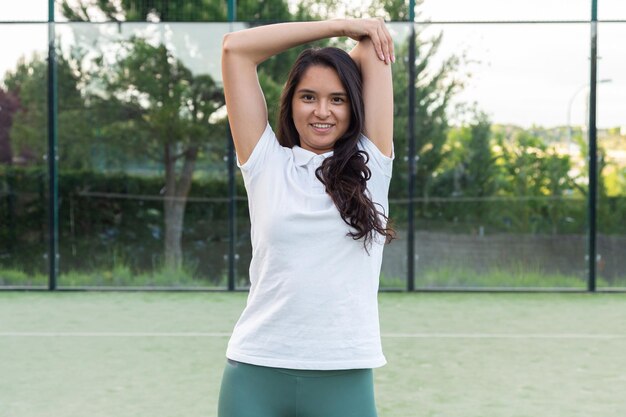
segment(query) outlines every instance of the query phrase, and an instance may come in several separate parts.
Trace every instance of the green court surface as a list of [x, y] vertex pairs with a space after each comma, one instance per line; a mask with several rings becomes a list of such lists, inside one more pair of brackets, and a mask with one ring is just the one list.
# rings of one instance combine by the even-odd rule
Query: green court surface
[[[626, 300], [624, 294], [429, 294], [383, 293], [379, 295], [383, 346], [389, 364], [375, 370], [376, 398], [380, 417], [626, 417]], [[246, 293], [230, 293], [0, 292], [0, 417], [214, 417], [228, 336], [246, 301]]]

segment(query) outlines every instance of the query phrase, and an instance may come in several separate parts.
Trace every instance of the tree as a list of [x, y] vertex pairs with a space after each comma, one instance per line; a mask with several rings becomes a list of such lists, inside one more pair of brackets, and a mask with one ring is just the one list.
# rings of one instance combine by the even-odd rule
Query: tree
[[561, 199], [556, 197], [564, 197], [572, 186], [568, 178], [568, 172], [571, 167], [569, 157], [557, 154], [556, 149], [549, 149], [541, 139], [525, 131], [518, 131], [509, 141], [501, 131], [496, 134], [496, 141], [500, 150], [499, 158], [505, 177], [501, 191], [505, 195], [522, 198], [521, 204], [509, 204], [503, 210], [502, 216], [511, 219], [512, 225], [515, 230], [538, 232], [542, 230], [549, 230], [553, 233], [557, 233], [558, 226], [565, 208]]
[[0, 164], [12, 164], [13, 156], [9, 132], [13, 123], [13, 115], [20, 107], [19, 99], [15, 93], [0, 88]]
[[[373, 0], [369, 7], [369, 15], [383, 17], [390, 20], [397, 21], [408, 21], [409, 17], [409, 5], [407, 0]], [[415, 0], [415, 6], [418, 7], [423, 3], [423, 0]]]
[[203, 0], [191, 2], [164, 0], [123, 0], [119, 1], [103, 0], [82, 0], [76, 1], [61, 0], [62, 14], [71, 21], [97, 21], [101, 20], [112, 21], [225, 21], [227, 12], [227, 2], [214, 0]]
[[46, 86], [47, 69], [45, 61], [41, 58], [35, 55], [30, 62], [23, 58], [19, 60], [14, 71], [6, 73], [5, 80], [8, 91], [20, 98], [21, 108], [14, 116], [11, 133], [13, 152], [27, 163], [33, 163], [37, 161], [37, 157], [46, 153], [47, 147], [47, 103]]
[[[61, 5], [63, 15], [71, 21], [96, 21], [100, 20], [113, 21], [149, 21], [172, 22], [178, 21], [191, 22], [222, 22], [227, 20], [227, 8], [228, 2], [221, 0], [175, 1], [167, 0], [122, 0], [118, 2], [107, 0], [84, 0], [74, 1], [62, 0]], [[292, 19], [287, 2], [283, 0], [238, 0], [237, 5], [237, 20], [242, 21], [283, 21]]]
[[499, 169], [496, 163], [498, 158], [493, 154], [491, 139], [491, 124], [486, 114], [478, 110], [474, 109], [471, 116], [472, 120], [469, 124], [450, 129], [444, 151], [447, 156], [440, 166], [433, 184], [433, 191], [436, 195], [448, 197], [473, 197], [474, 201], [463, 206], [463, 213], [462, 217], [455, 209], [455, 217], [460, 217], [468, 223], [485, 225], [490, 219], [491, 205], [485, 201], [495, 195], [498, 187], [498, 179]]
[[[123, 48], [118, 59], [110, 69], [99, 64], [101, 80], [97, 82], [105, 86], [104, 96], [92, 96], [94, 112], [101, 121], [103, 139], [121, 144], [126, 152], [137, 157], [146, 157], [161, 162], [165, 172], [164, 187], [165, 263], [167, 268], [176, 269], [182, 266], [182, 254], [181, 241], [187, 197], [191, 187], [193, 173], [199, 154], [211, 144], [220, 144], [225, 135], [225, 122], [214, 124], [210, 122], [211, 115], [225, 103], [223, 93], [209, 75], [195, 75], [162, 44], [154, 46], [141, 38], [136, 37], [122, 43]], [[105, 61], [102, 56], [96, 60], [101, 64]]]
[[[47, 136], [48, 128], [47, 86], [48, 72], [47, 63], [43, 57], [35, 55], [30, 60], [20, 59], [14, 71], [7, 72], [4, 81], [8, 91], [19, 97], [20, 109], [15, 113], [10, 134], [14, 151], [28, 164], [37, 164], [47, 152], [48, 140]], [[79, 89], [80, 75], [75, 72], [76, 63], [57, 51], [58, 131], [58, 152], [61, 165], [65, 168], [81, 169], [88, 165], [90, 157], [90, 131], [85, 110], [85, 104]]]
[[[431, 63], [443, 36], [424, 41], [419, 38], [420, 34], [416, 33], [417, 54], [415, 63], [409, 63], [407, 58], [397, 60], [393, 67], [394, 97], [394, 138], [396, 157], [394, 165], [394, 178], [400, 178], [392, 186], [391, 195], [400, 195], [407, 189], [408, 177], [408, 117], [409, 113], [408, 102], [408, 65], [415, 64], [416, 80], [414, 87], [416, 107], [414, 111], [414, 124], [416, 144], [416, 152], [418, 156], [416, 176], [416, 190], [426, 199], [434, 190], [433, 175], [447, 156], [445, 145], [447, 140], [448, 124], [447, 112], [451, 98], [461, 89], [462, 83], [452, 76], [458, 67], [459, 59], [451, 56], [438, 68], [433, 69]], [[396, 57], [408, 57], [408, 42], [396, 46]], [[427, 215], [427, 207], [425, 203], [422, 208], [422, 214]]]
[[[415, 116], [415, 128], [419, 158], [416, 188], [427, 198], [433, 191], [432, 177], [445, 157], [444, 147], [448, 126], [446, 113], [451, 97], [461, 88], [461, 82], [452, 75], [459, 66], [459, 59], [451, 56], [438, 68], [432, 68], [432, 58], [437, 52], [442, 36], [422, 41], [421, 33], [415, 33], [418, 52], [415, 63], [400, 60], [394, 65], [395, 135], [396, 162], [394, 166], [394, 177], [398, 179], [392, 183], [391, 195], [398, 195], [407, 189], [407, 163], [404, 159], [407, 153], [407, 116], [408, 112], [407, 77], [409, 65], [415, 65], [418, 77], [414, 87], [418, 106]], [[217, 21], [225, 19], [225, 1], [205, 0], [191, 3], [194, 17], [184, 17], [179, 6], [159, 1], [122, 0], [118, 6], [111, 6], [112, 2], [101, 0], [82, 0], [80, 7], [64, 7], [64, 15], [75, 20], [88, 20], [96, 17], [92, 11], [99, 10], [100, 16], [119, 21], [132, 20], [172, 21], [179, 19]], [[237, 18], [254, 22], [319, 19], [338, 16], [345, 3], [337, 0], [306, 0], [298, 3], [296, 13], [290, 14], [287, 2], [283, 0], [271, 0], [261, 1], [243, 0], [238, 2]], [[107, 130], [110, 135], [116, 128], [118, 137], [128, 138], [130, 130], [123, 128], [124, 124], [139, 128], [143, 133], [134, 133], [140, 137], [152, 138], [156, 133], [147, 133], [146, 121], [137, 117], [148, 110], [137, 105], [139, 92], [126, 91], [127, 98], [123, 100], [122, 88], [117, 95], [110, 95], [102, 106], [110, 108], [109, 116], [118, 114], [118, 122], [111, 120]], [[259, 66], [259, 79], [268, 100], [270, 121], [275, 122], [278, 108], [270, 103], [277, 103], [288, 71], [299, 52], [308, 45], [303, 45], [273, 57]], [[408, 7], [400, 0], [377, 0], [360, 8], [354, 13], [350, 10], [343, 10], [347, 16], [381, 15], [393, 20], [404, 20], [408, 15]], [[343, 38], [315, 43], [319, 45], [331, 44], [347, 48], [351, 41]], [[402, 39], [397, 46], [397, 57], [407, 56], [408, 41]], [[217, 3], [223, 8], [212, 8], [207, 5]], [[151, 102], [152, 93], [143, 98]], [[133, 71], [129, 65], [125, 65], [127, 71]], [[207, 14], [206, 10], [213, 10], [212, 15]], [[130, 98], [133, 93], [136, 97], [133, 102]], [[120, 108], [116, 113], [111, 107]], [[427, 212], [425, 205], [422, 211]], [[144, 59], [151, 59], [146, 55]]]
[[[474, 197], [489, 197], [494, 195], [496, 191], [496, 178], [497, 174], [496, 159], [493, 154], [491, 143], [491, 124], [486, 114], [482, 112], [478, 112], [475, 116], [475, 121], [469, 126], [469, 140], [466, 147], [466, 157], [462, 165], [463, 174], [460, 180], [465, 193], [463, 194]], [[477, 214], [482, 213], [484, 208], [480, 203], [477, 207]]]

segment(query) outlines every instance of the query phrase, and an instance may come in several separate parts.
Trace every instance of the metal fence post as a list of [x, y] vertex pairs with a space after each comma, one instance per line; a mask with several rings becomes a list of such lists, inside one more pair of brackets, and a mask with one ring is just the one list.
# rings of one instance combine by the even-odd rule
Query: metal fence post
[[592, 292], [596, 292], [597, 247], [596, 249], [597, 235], [597, 210], [597, 138], [596, 115], [597, 63], [597, 0], [592, 0], [591, 21], [590, 58], [590, 84], [589, 107], [589, 129], [588, 133], [589, 151], [589, 163], [588, 210], [588, 291]]
[[229, 244], [228, 267], [228, 291], [235, 291], [235, 272], [236, 246], [236, 188], [234, 168], [235, 162], [234, 158], [236, 157], [234, 147], [231, 131], [229, 126], [227, 126], [228, 155], [227, 159], [228, 167], [229, 211]]
[[49, 290], [55, 290], [57, 286], [58, 268], [59, 264], [58, 243], [58, 182], [57, 127], [57, 78], [55, 48], [55, 25], [54, 0], [49, 0], [48, 19], [48, 101], [47, 105], [48, 109], [48, 150], [47, 154], [49, 185], [48, 217], [49, 221], [49, 246], [48, 253], [49, 275]]
[[407, 291], [414, 291], [415, 287], [414, 277], [415, 267], [414, 226], [414, 204], [416, 171], [414, 118], [415, 116], [415, 57], [416, 53], [415, 30], [415, 0], [409, 0], [409, 21], [411, 25], [409, 33], [408, 67], [409, 71], [408, 82], [408, 98], [409, 102], [408, 107], [408, 143], [409, 147], [408, 152], [409, 186], [408, 195], [409, 199], [408, 206], [408, 230], [407, 253]]
[[[236, 251], [236, 241], [237, 237], [236, 228], [236, 193], [235, 170], [235, 158], [236, 158], [233, 139], [229, 124], [227, 121], [228, 159], [227, 157], [228, 171], [229, 205], [229, 244], [228, 267], [228, 291], [235, 291], [236, 269], [235, 261], [237, 256]], [[231, 24], [229, 29], [232, 30], [232, 24], [236, 19], [236, 0], [228, 0], [228, 20]]]

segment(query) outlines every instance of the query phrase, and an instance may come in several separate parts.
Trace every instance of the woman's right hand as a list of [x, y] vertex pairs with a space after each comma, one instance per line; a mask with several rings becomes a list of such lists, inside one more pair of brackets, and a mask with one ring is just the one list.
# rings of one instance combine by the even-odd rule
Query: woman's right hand
[[369, 37], [371, 39], [376, 52], [379, 58], [387, 64], [391, 62], [395, 62], [394, 44], [391, 36], [382, 18], [370, 18], [368, 19], [342, 19], [343, 33], [344, 35], [353, 39], [359, 41], [365, 37]]

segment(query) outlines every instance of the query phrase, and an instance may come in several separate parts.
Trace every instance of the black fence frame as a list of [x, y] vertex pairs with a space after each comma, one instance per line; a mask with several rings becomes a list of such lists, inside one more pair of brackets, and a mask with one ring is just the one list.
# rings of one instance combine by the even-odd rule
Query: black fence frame
[[[461, 23], [484, 24], [500, 23], [515, 24], [550, 23], [590, 23], [589, 49], [590, 53], [590, 88], [588, 114], [589, 189], [587, 203], [587, 290], [564, 290], [568, 292], [624, 292], [598, 290], [596, 286], [597, 256], [596, 242], [597, 238], [597, 135], [596, 116], [598, 20], [598, 0], [591, 0], [591, 16], [590, 20], [566, 21], [436, 21], [421, 22], [415, 20], [415, 0], [409, 0], [409, 12], [405, 23], [412, 22], [409, 47], [409, 62], [414, 62], [416, 53], [415, 34], [415, 24], [423, 23], [434, 24], [456, 24]], [[59, 229], [57, 103], [58, 99], [55, 48], [55, 19], [54, 0], [48, 0], [48, 152], [45, 156], [48, 162], [49, 190], [48, 213], [49, 229], [48, 256], [49, 270], [48, 291], [78, 289], [58, 288], [59, 264]], [[408, 138], [409, 185], [408, 206], [407, 272], [405, 291], [411, 292], [428, 290], [416, 290], [414, 281], [415, 267], [414, 204], [417, 200], [415, 195], [416, 157], [414, 124], [415, 94], [413, 87], [416, 80], [415, 66], [409, 66], [408, 83], [409, 99]], [[237, 200], [235, 189], [235, 153], [233, 141], [229, 131], [227, 160], [228, 168], [229, 233], [230, 239], [228, 258], [228, 291], [244, 290], [236, 288], [235, 263], [238, 256], [235, 249], [236, 223], [235, 213]], [[516, 289], [467, 289], [458, 290], [443, 289], [427, 291], [496, 292], [546, 292], [565, 291], [561, 289], [532, 290]], [[236, 0], [228, 0], [228, 22], [237, 22], [236, 9]], [[216, 291], [211, 289], [202, 289], [160, 288], [157, 290], [176, 291]], [[25, 290], [38, 290], [38, 288], [30, 288], [0, 287], [0, 290], [20, 289]], [[132, 291], [137, 289], [121, 288], [117, 287], [110, 290]], [[154, 288], [143, 288], [138, 291], [154, 291]], [[13, 23], [35, 23], [33, 22], [0, 22], [4, 24]], [[89, 290], [88, 286], [79, 290]], [[604, 20], [600, 22], [616, 22]]]

